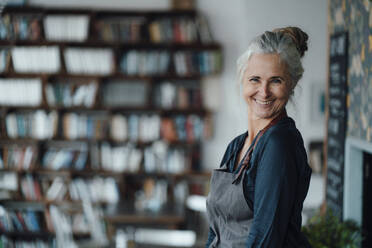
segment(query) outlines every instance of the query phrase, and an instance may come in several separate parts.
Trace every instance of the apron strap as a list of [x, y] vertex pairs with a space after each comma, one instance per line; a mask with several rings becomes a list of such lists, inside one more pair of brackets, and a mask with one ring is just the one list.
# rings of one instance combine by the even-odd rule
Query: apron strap
[[248, 169], [251, 158], [253, 151], [257, 144], [259, 140], [263, 135], [266, 131], [279, 122], [279, 121], [287, 116], [286, 110], [285, 109], [275, 118], [263, 129], [257, 134], [257, 138], [255, 139], [255, 143], [250, 148], [247, 152], [247, 154], [242, 162], [241, 168], [235, 177], [232, 183], [233, 184], [235, 184], [239, 182], [242, 175], [244, 171]]

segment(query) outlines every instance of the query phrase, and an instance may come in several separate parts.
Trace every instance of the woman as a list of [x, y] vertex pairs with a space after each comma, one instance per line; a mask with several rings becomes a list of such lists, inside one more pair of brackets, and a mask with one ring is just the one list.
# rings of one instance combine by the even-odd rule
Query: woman
[[262, 34], [254, 39], [249, 45], [248, 50], [238, 59], [238, 69], [240, 81], [243, 87], [243, 95], [248, 107], [248, 130], [234, 139], [228, 146], [219, 169], [213, 171], [211, 182], [211, 189], [207, 199], [207, 212], [210, 228], [208, 239], [206, 247], [240, 248], [247, 247], [266, 247], [270, 248], [289, 247], [311, 247], [301, 232], [301, 212], [308, 189], [311, 173], [301, 135], [297, 129], [293, 120], [287, 116], [285, 107], [303, 73], [301, 59], [307, 49], [307, 34], [297, 27], [287, 27]]

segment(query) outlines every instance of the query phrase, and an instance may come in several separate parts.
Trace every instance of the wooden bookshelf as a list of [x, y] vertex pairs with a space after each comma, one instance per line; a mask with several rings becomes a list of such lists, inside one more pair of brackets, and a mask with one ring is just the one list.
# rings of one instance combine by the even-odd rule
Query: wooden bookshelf
[[[89, 186], [98, 182], [110, 181], [110, 187], [116, 188], [118, 200], [106, 201], [97, 199], [92, 205], [103, 210], [105, 222], [112, 236], [116, 226], [164, 226], [170, 228], [179, 228], [185, 223], [185, 213], [183, 204], [176, 200], [174, 189], [179, 183], [184, 183], [191, 194], [194, 183], [197, 191], [203, 193], [203, 184], [208, 183], [210, 174], [203, 171], [200, 155], [200, 145], [210, 132], [211, 112], [204, 107], [201, 92], [201, 80], [207, 76], [218, 75], [222, 69], [222, 46], [214, 41], [207, 24], [200, 14], [194, 10], [145, 11], [80, 9], [33, 7], [6, 7], [1, 14], [0, 29], [5, 36], [0, 36], [0, 50], [4, 55], [0, 60], [0, 87], [5, 94], [0, 94], [0, 174], [15, 174], [18, 180], [16, 189], [10, 190], [13, 198], [0, 200], [0, 205], [9, 210], [35, 208], [40, 212], [51, 206], [74, 205], [82, 213], [82, 201], [72, 197], [70, 189], [77, 179]], [[134, 207], [136, 192], [141, 192], [158, 184], [165, 181], [167, 200], [158, 211], [141, 210]], [[11, 240], [50, 239], [55, 237], [54, 232], [40, 233], [1, 230], [0, 234]], [[54, 184], [67, 188], [61, 199], [48, 199], [46, 195]], [[113, 159], [113, 151], [131, 151], [124, 157]], [[63, 27], [70, 21], [75, 22], [74, 28], [63, 33]], [[107, 92], [116, 93], [112, 82], [120, 83], [119, 94], [110, 96]], [[58, 32], [48, 29], [48, 21], [53, 21]], [[139, 85], [144, 89], [141, 96], [133, 87]], [[86, 234], [74, 233], [75, 239], [86, 238]], [[105, 104], [105, 99], [116, 99], [112, 105]], [[121, 92], [123, 100], [134, 98], [128, 103], [120, 102]], [[35, 186], [43, 194], [37, 199]], [[24, 26], [22, 30], [15, 26], [20, 21]], [[160, 162], [152, 156], [164, 156]], [[110, 158], [111, 164], [107, 165], [104, 158]], [[120, 167], [115, 170], [107, 169], [114, 165]], [[145, 124], [145, 120], [150, 117], [154, 119]], [[116, 132], [124, 126], [126, 131]], [[36, 88], [29, 88], [32, 81]], [[35, 195], [26, 197], [25, 192]], [[133, 102], [141, 98], [142, 102]], [[117, 122], [114, 127], [114, 117]]]

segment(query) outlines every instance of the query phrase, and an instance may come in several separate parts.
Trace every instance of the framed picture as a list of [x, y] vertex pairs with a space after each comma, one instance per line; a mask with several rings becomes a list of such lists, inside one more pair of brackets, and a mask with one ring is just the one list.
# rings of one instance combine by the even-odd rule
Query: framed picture
[[310, 87], [310, 101], [309, 105], [310, 109], [309, 114], [310, 112], [310, 122], [313, 124], [323, 124], [325, 120], [325, 84], [317, 83], [313, 83]]

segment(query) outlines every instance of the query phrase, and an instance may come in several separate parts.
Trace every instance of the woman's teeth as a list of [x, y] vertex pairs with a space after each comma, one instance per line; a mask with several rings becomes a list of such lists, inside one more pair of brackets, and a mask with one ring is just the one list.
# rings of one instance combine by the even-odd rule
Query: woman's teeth
[[256, 102], [260, 104], [267, 105], [271, 103], [272, 101], [273, 100], [269, 101], [261, 101], [257, 99], [256, 98]]

